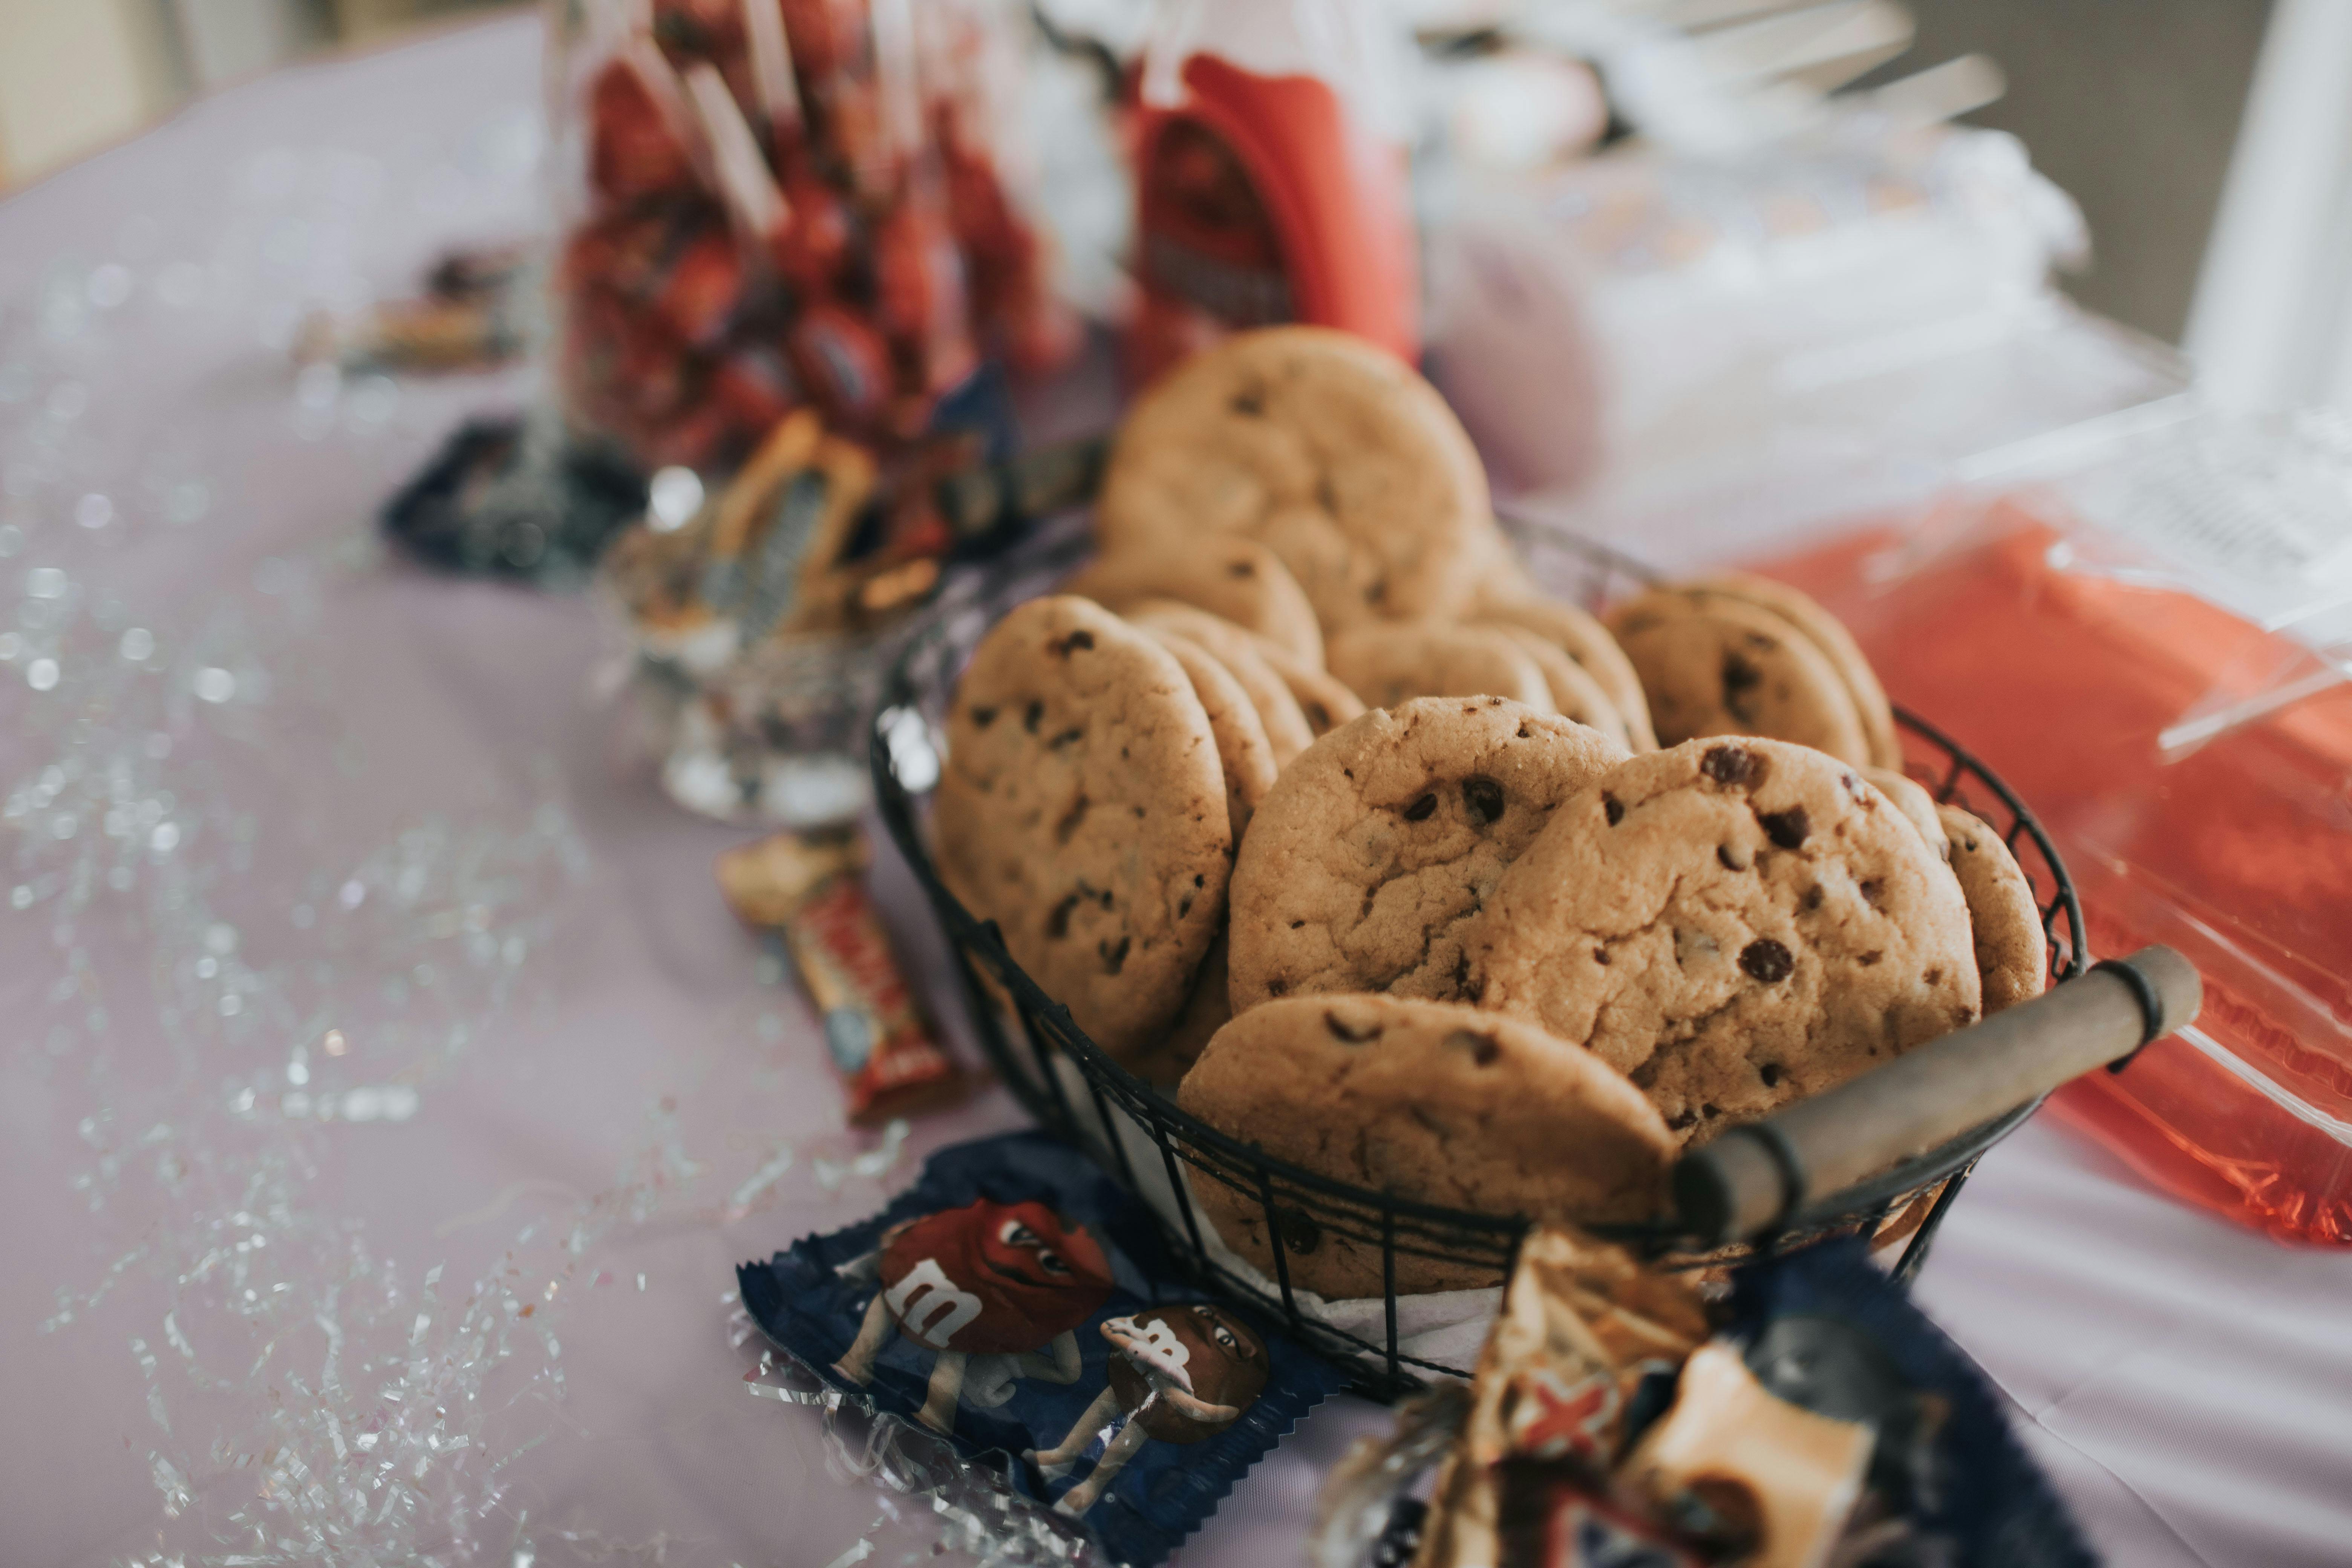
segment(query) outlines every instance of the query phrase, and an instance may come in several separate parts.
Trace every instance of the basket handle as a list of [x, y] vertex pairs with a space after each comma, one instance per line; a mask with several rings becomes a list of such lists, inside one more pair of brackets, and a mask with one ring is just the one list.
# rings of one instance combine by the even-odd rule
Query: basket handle
[[2102, 1065], [2120, 1062], [2145, 1044], [2189, 1024], [2201, 1006], [2201, 980], [2189, 962], [2171, 947], [2148, 946], [2123, 960], [2108, 961], [2033, 999], [1919, 1047], [1836, 1088], [1790, 1105], [1761, 1121], [1737, 1127], [1678, 1161], [1674, 1173], [1674, 1196], [1681, 1226], [1708, 1246], [1721, 1245], [1778, 1229], [1814, 1194], [1825, 1196], [1935, 1148]]

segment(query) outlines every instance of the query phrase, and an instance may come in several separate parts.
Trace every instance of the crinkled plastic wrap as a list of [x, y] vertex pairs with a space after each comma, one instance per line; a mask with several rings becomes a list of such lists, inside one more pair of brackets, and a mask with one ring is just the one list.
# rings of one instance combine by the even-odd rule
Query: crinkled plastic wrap
[[1015, 1490], [1091, 1532], [1113, 1560], [1144, 1568], [1166, 1558], [1300, 1416], [1342, 1385], [1342, 1373], [1243, 1310], [1209, 1298], [1179, 1277], [1148, 1212], [1081, 1152], [1034, 1132], [961, 1144], [933, 1155], [918, 1182], [876, 1217], [740, 1269], [742, 1304], [772, 1342], [837, 1391], [945, 1437], [966, 1460], [1003, 1470]]
[[1674, 572], [1788, 537], [1824, 518], [1924, 498], [1956, 462], [1990, 448], [2179, 391], [2187, 374], [2170, 351], [2077, 311], [2049, 286], [2048, 272], [2083, 251], [2081, 218], [2010, 136], [1979, 129], [1910, 126], [1880, 115], [1847, 110], [1792, 135], [1728, 153], [1638, 142], [1544, 173], [1461, 180], [1431, 228], [1431, 372], [1476, 440], [1501, 494]]

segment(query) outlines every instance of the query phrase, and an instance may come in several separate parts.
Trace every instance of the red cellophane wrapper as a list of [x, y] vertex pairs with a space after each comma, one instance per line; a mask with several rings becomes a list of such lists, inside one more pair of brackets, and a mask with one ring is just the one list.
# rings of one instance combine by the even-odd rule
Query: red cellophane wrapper
[[992, 0], [550, 0], [561, 243], [555, 276], [561, 398], [574, 426], [616, 440], [644, 466], [728, 470], [786, 413], [813, 404], [836, 431], [884, 446], [921, 434], [938, 403], [993, 356], [1019, 370], [1050, 369], [1076, 348], [1076, 321], [1054, 294], [1050, 247], [1032, 219], [1017, 121], [1022, 14]]
[[2344, 579], [2352, 544], [2342, 452], [2317, 455], [2194, 429], [2164, 431], [2086, 485], [2042, 483], [1944, 501], [1922, 525], [1868, 529], [1764, 568], [1815, 594], [1855, 631], [1895, 701], [1928, 718], [2003, 775], [2053, 831], [2081, 890], [2095, 957], [2162, 941], [2189, 955], [2205, 978], [2205, 1006], [2195, 1026], [2145, 1048], [2122, 1072], [2090, 1074], [2059, 1093], [2052, 1106], [2173, 1194], [2287, 1239], [2352, 1240], [2352, 689]]
[[845, 827], [814, 833], [783, 832], [730, 852], [718, 863], [718, 879], [732, 910], [749, 925], [770, 933], [784, 952], [818, 1018], [854, 1125], [869, 1126], [958, 1103], [968, 1094], [971, 1082], [941, 1046], [915, 997], [866, 888], [864, 875], [871, 853], [862, 830]]

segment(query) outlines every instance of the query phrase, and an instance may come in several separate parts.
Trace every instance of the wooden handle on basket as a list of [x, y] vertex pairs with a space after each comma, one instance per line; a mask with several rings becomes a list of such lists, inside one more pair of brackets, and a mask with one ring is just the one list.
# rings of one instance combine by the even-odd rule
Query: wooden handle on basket
[[2109, 961], [2036, 998], [1927, 1045], [1826, 1092], [1790, 1105], [1760, 1122], [1735, 1128], [1677, 1162], [1673, 1189], [1680, 1222], [1689, 1234], [1713, 1246], [1770, 1231], [1804, 1205], [1922, 1153], [2193, 1021], [2201, 1006], [2201, 980], [2188, 960], [2169, 947], [2149, 946], [2124, 960]]

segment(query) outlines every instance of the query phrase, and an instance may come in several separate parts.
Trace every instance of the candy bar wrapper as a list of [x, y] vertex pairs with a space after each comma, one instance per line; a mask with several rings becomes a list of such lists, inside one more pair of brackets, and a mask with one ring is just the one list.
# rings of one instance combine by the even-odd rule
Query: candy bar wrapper
[[1763, 1389], [1807, 1412], [1868, 1426], [1875, 1438], [1861, 1500], [1837, 1560], [1862, 1568], [1933, 1563], [1958, 1568], [2093, 1568], [2097, 1561], [2056, 1494], [2011, 1432], [1997, 1394], [1979, 1368], [1869, 1262], [1862, 1242], [1851, 1239], [1809, 1248], [1735, 1276], [1729, 1319], [1723, 1330]]
[[1081, 1152], [1034, 1131], [957, 1145], [934, 1154], [915, 1184], [874, 1218], [739, 1269], [742, 1303], [774, 1344], [835, 1386], [948, 1436], [966, 1459], [1004, 1468], [1017, 1490], [1087, 1528], [1113, 1561], [1141, 1568], [1161, 1562], [1203, 1521], [1236, 1481], [1344, 1380], [1340, 1371], [1278, 1333], [1255, 1312], [1213, 1300], [1181, 1278], [1148, 1211]]
[[[1665, 1568], [1731, 1562], [1770, 1568], [2084, 1568], [2095, 1561], [2054, 1494], [2013, 1439], [1982, 1376], [1870, 1262], [1860, 1239], [1828, 1244], [1734, 1271], [1728, 1297], [1704, 1298], [1690, 1276], [1646, 1269], [1620, 1249], [1561, 1229], [1537, 1229], [1527, 1239], [1468, 1394], [1460, 1433], [1436, 1479], [1425, 1516], [1409, 1498], [1394, 1505], [1387, 1531], [1391, 1558], [1403, 1559], [1403, 1535], [1417, 1535], [1417, 1568]], [[1326, 1509], [1365, 1540], [1373, 1503], [1353, 1481]], [[1328, 1539], [1320, 1562], [1351, 1561], [1346, 1531]]]
[[871, 851], [863, 832], [853, 826], [819, 833], [783, 832], [723, 856], [717, 869], [722, 889], [737, 915], [781, 947], [819, 1013], [829, 1053], [846, 1096], [848, 1119], [853, 1125], [869, 1126], [961, 1102], [970, 1089], [965, 1074], [940, 1046], [915, 998], [864, 885]]

